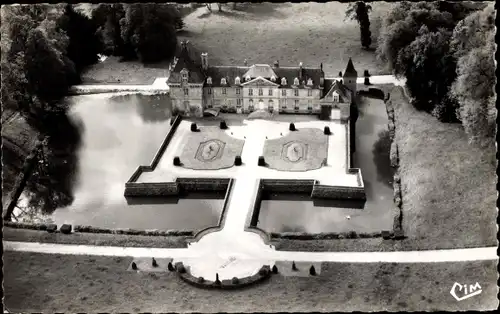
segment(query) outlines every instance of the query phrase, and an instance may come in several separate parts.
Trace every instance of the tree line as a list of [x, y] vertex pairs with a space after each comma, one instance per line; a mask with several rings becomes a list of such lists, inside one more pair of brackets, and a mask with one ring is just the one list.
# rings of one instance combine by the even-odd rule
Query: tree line
[[416, 108], [430, 113], [442, 122], [460, 122], [473, 143], [489, 145], [494, 139], [496, 124], [495, 92], [494, 88], [496, 83], [494, 58], [495, 48], [494, 42], [495, 30], [495, 11], [493, 7], [482, 3], [437, 1], [439, 2], [399, 2], [384, 19], [378, 40], [377, 57], [387, 64], [389, 68], [395, 75], [405, 77], [408, 91], [412, 99], [412, 105]]

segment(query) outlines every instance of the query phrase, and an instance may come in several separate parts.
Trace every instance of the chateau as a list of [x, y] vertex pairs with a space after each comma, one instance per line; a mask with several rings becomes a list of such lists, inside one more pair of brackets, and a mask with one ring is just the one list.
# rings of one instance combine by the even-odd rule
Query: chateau
[[331, 79], [326, 79], [321, 64], [318, 68], [306, 67], [301, 63], [295, 67], [282, 67], [277, 60], [272, 66], [265, 64], [256, 64], [248, 66], [212, 66], [209, 62], [209, 57], [207, 53], [202, 53], [199, 60], [193, 60], [189, 52], [188, 42], [181, 42], [180, 55], [176, 59], [168, 81], [174, 109], [189, 116], [201, 117], [206, 109], [218, 109], [222, 112], [249, 113], [259, 109], [278, 113], [319, 114], [323, 118], [344, 120], [349, 118], [351, 106], [355, 100], [357, 73], [350, 58], [341, 80]]

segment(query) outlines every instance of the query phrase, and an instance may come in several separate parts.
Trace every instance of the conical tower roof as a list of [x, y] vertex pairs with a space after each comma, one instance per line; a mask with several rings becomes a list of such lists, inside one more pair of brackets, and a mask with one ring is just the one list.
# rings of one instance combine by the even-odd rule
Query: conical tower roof
[[346, 69], [344, 73], [344, 77], [349, 76], [357, 76], [357, 71], [355, 69], [351, 58], [350, 57], [346, 68]]

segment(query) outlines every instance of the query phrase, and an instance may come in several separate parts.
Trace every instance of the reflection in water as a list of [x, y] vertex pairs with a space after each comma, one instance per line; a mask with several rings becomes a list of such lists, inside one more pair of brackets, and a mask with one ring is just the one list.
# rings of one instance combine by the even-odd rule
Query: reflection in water
[[390, 154], [391, 144], [390, 135], [388, 130], [383, 130], [378, 133], [378, 137], [377, 141], [373, 144], [373, 160], [376, 166], [377, 172], [377, 180], [392, 187], [392, 182], [394, 174], [394, 170], [390, 164]]
[[156, 200], [129, 205], [123, 195], [125, 183], [138, 166], [149, 164], [170, 128], [170, 103], [165, 95], [142, 95], [138, 94], [114, 97], [105, 94], [68, 97], [69, 113], [44, 123], [49, 129], [50, 133], [41, 168], [25, 194], [30, 200], [31, 208], [39, 209], [35, 221], [52, 221], [58, 224], [69, 223], [108, 228], [173, 229], [197, 229], [215, 225], [222, 209], [223, 199], [192, 198], [179, 200], [173, 203]]

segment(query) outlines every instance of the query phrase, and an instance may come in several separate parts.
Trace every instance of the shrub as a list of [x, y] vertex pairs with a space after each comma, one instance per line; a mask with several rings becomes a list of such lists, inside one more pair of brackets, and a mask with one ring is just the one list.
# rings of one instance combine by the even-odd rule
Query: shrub
[[314, 276], [316, 275], [316, 271], [314, 265], [311, 265], [311, 266], [309, 270], [310, 275]]
[[133, 270], [137, 270], [138, 268], [136, 263], [134, 262], [132, 262], [131, 267]]
[[237, 284], [239, 283], [239, 279], [237, 277], [233, 277], [231, 281], [232, 283], [236, 285]]
[[176, 166], [180, 166], [181, 164], [179, 156], [175, 156], [173, 160], [173, 165]]
[[298, 270], [294, 261], [292, 263], [292, 269], [293, 271], [297, 271]]
[[220, 129], [224, 129], [223, 130], [228, 128], [226, 123], [224, 119], [223, 121], [220, 122]]
[[289, 128], [290, 131], [296, 131], [296, 129], [294, 123], [290, 123]]
[[191, 132], [196, 132], [197, 130], [197, 124], [195, 123], [191, 123], [190, 130], [191, 128]]
[[330, 135], [331, 133], [329, 126], [325, 126], [324, 129], [324, 134], [326, 135]]
[[391, 238], [391, 235], [389, 231], [385, 230], [383, 231], [382, 232], [382, 238], [386, 240]]
[[167, 267], [169, 271], [174, 271], [175, 269], [171, 262], [169, 262]]
[[242, 161], [241, 156], [240, 157], [239, 155], [235, 157], [235, 166], [240, 166], [242, 165]]
[[70, 234], [72, 230], [72, 225], [68, 224], [63, 224], [60, 228], [61, 233], [66, 234]]
[[341, 77], [342, 77], [342, 71], [339, 71], [338, 76]]
[[216, 273], [216, 278], [214, 283], [217, 285], [221, 285], [221, 281], [220, 281], [218, 273]]
[[152, 259], [152, 266], [154, 267], [158, 267], [157, 261], [156, 261], [154, 257]]
[[182, 263], [178, 263], [180, 264], [176, 265], [176, 269], [179, 273], [184, 274], [182, 273], [186, 273], [186, 270], [183, 264]]
[[364, 85], [370, 85], [370, 82], [369, 77], [365, 77], [364, 80]]
[[264, 276], [268, 275], [269, 271], [264, 265], [259, 271], [258, 274], [262, 276]]
[[200, 277], [197, 278], [197, 282], [200, 283], [202, 283], [206, 280], [204, 278], [200, 276]]
[[264, 156], [259, 156], [258, 162], [258, 166], [266, 166], [266, 162], [265, 161]]
[[357, 231], [350, 231], [348, 232], [346, 237], [349, 239], [354, 239], [358, 237], [357, 233], [355, 232]]
[[364, 70], [364, 75], [365, 77], [369, 77], [370, 75], [368, 70]]
[[47, 232], [52, 233], [56, 232], [57, 228], [57, 225], [55, 224], [48, 224], [47, 227]]
[[273, 265], [272, 270], [273, 273], [276, 274], [278, 273], [278, 269], [276, 265]]

